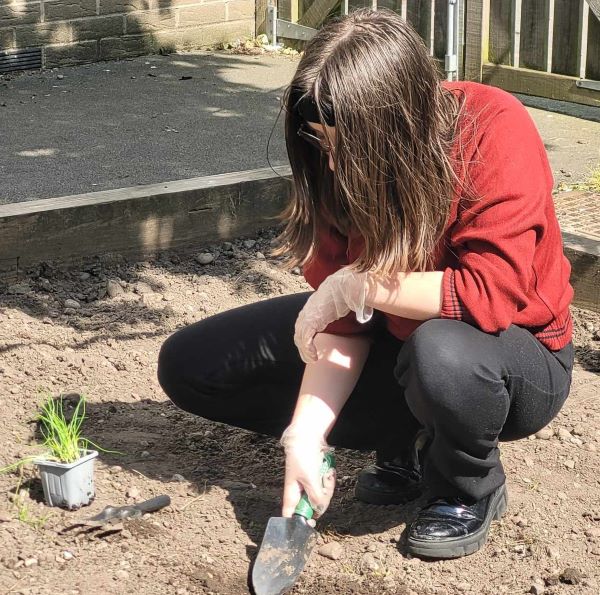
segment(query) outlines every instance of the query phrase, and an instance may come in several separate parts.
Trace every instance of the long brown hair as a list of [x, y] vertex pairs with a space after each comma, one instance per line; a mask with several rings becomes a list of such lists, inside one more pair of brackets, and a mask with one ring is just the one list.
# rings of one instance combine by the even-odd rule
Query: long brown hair
[[[286, 141], [293, 177], [291, 201], [283, 216], [285, 223], [278, 252], [288, 255], [290, 265], [303, 264], [314, 255], [322, 226], [333, 226], [344, 235], [357, 234], [364, 239], [364, 250], [355, 265], [361, 270], [377, 269], [385, 273], [428, 270], [433, 264], [434, 250], [443, 233], [456, 185], [456, 178], [451, 153], [461, 102], [440, 85], [439, 73], [422, 40], [412, 27], [392, 11], [361, 9], [325, 25], [308, 44], [285, 98], [286, 120]], [[314, 104], [321, 124], [335, 119], [334, 159], [336, 171], [329, 170], [327, 156], [297, 135], [305, 121], [298, 107], [298, 99]]]

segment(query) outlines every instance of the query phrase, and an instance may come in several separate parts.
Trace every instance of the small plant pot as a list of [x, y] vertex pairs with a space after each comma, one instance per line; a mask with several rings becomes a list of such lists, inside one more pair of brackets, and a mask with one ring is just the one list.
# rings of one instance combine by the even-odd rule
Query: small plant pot
[[95, 495], [94, 484], [94, 459], [98, 456], [98, 452], [93, 450], [81, 451], [81, 458], [71, 463], [62, 463], [46, 459], [37, 459], [33, 462], [39, 467], [45, 499], [48, 505], [74, 510], [91, 503]]

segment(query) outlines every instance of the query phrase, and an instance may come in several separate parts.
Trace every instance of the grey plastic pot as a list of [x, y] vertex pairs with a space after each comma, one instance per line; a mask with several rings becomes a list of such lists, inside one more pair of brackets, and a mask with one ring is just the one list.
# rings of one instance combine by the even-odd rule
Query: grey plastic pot
[[72, 510], [88, 505], [93, 499], [95, 495], [94, 484], [94, 459], [98, 456], [98, 452], [93, 450], [81, 451], [81, 458], [71, 463], [62, 463], [46, 459], [39, 458], [34, 461], [40, 472], [46, 503], [50, 506], [62, 507]]

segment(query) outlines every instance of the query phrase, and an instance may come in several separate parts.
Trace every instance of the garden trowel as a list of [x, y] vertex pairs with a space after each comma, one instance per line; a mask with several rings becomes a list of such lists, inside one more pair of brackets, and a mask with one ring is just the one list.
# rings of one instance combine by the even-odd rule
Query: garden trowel
[[[307, 496], [303, 494], [291, 518], [277, 517], [270, 518], [252, 572], [252, 584], [256, 595], [279, 595], [284, 593], [293, 586], [303, 569], [316, 542], [317, 532], [309, 523], [314, 513]], [[328, 471], [335, 468], [335, 460], [333, 452], [327, 452], [324, 457], [320, 470], [321, 476], [325, 475]]]

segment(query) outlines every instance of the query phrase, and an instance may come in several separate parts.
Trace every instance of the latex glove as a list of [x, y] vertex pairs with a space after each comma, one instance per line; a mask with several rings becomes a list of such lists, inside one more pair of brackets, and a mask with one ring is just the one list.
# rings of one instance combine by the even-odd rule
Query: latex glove
[[314, 511], [314, 518], [317, 518], [325, 512], [332, 498], [335, 486], [336, 474], [335, 469], [331, 469], [324, 476], [319, 475], [325, 452], [330, 450], [323, 436], [310, 430], [310, 428], [302, 428], [292, 425], [284, 431], [280, 442], [284, 448], [286, 457], [284, 489], [282, 515], [287, 518], [292, 516], [303, 492], [305, 492]]
[[317, 350], [314, 344], [314, 336], [325, 329], [331, 323], [345, 316], [351, 311], [355, 312], [357, 320], [362, 323], [366, 323], [372, 318], [373, 309], [365, 304], [367, 289], [367, 273], [361, 273], [350, 267], [345, 267], [326, 278], [308, 300], [298, 316], [295, 326], [295, 333], [294, 340], [303, 361], [309, 363], [317, 361], [318, 357]]

